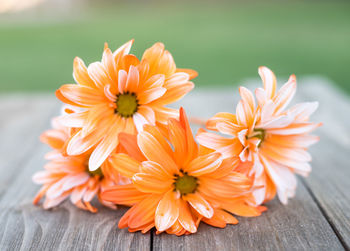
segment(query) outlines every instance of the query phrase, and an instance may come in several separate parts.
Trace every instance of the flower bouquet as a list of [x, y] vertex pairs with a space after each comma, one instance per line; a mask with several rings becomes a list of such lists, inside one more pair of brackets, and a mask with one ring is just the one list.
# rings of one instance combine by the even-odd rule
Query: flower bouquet
[[243, 86], [238, 89], [241, 97], [234, 114], [219, 111], [205, 122], [205, 129], [201, 128], [194, 137], [184, 108], [174, 109], [166, 106], [180, 99], [195, 87], [191, 80], [197, 76], [196, 70], [177, 68], [172, 56], [160, 42], [145, 51], [141, 59], [130, 53], [133, 39], [112, 52], [106, 43], [101, 61], [92, 63], [87, 68], [81, 58], [75, 58], [73, 76], [76, 83], [63, 85], [56, 92], [56, 97], [64, 103], [61, 114], [52, 120], [52, 128], [41, 135], [41, 140], [53, 149], [45, 157], [48, 161], [43, 170], [33, 176], [33, 182], [43, 185], [33, 200], [36, 205], [44, 197], [43, 206], [46, 210], [55, 207], [68, 198], [78, 208], [96, 213], [92, 200], [96, 197], [101, 204], [115, 210], [120, 205], [131, 207], [119, 221], [118, 226], [131, 232], [140, 231], [144, 233], [155, 227], [156, 232], [180, 235], [195, 233], [201, 221], [213, 226], [222, 228], [229, 224], [238, 224], [236, 216], [255, 217], [268, 209], [262, 205], [276, 197], [284, 204], [294, 195], [297, 183], [296, 174], [307, 176], [311, 170], [311, 157], [306, 148], [318, 141], [319, 137], [308, 134], [322, 124], [309, 122], [309, 117], [317, 108], [318, 102], [307, 102], [288, 107], [296, 91], [296, 77], [292, 74], [287, 82], [278, 91], [275, 75], [266, 67], [258, 68], [264, 87], [256, 89], [254, 94]]

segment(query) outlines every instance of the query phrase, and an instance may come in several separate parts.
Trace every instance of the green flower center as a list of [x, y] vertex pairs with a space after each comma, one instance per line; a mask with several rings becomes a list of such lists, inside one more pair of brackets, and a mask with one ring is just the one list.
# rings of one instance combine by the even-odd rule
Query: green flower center
[[125, 117], [131, 117], [135, 112], [136, 114], [139, 105], [138, 102], [136, 95], [133, 93], [125, 92], [127, 93], [119, 94], [117, 97], [116, 102], [117, 108], [115, 109], [115, 113], [118, 113], [120, 116]]
[[196, 189], [198, 185], [197, 182], [197, 178], [193, 176], [190, 176], [185, 173], [183, 176], [177, 176], [177, 177], [174, 184], [175, 185], [175, 189], [177, 190], [183, 195], [190, 193], [193, 193]]
[[257, 138], [261, 140], [258, 146], [259, 147], [260, 147], [265, 138], [266, 134], [265, 130], [263, 129], [254, 129], [252, 134], [247, 137], [247, 139], [253, 138], [253, 137]]
[[91, 177], [98, 176], [100, 176], [101, 180], [104, 176], [100, 167], [99, 168], [93, 171], [90, 171], [87, 167], [87, 171]]
[[86, 171], [91, 177], [98, 176], [100, 177], [100, 179], [104, 178], [103, 172], [102, 171], [100, 167], [97, 169], [93, 171], [90, 171], [89, 168], [89, 158], [90, 156], [86, 158], [84, 164]]

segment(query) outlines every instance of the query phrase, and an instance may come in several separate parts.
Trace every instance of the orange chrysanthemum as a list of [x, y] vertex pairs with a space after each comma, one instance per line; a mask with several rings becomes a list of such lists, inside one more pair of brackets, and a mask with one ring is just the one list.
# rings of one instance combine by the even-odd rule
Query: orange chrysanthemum
[[106, 44], [101, 62], [95, 62], [86, 67], [81, 59], [77, 58], [74, 61], [74, 78], [77, 83], [64, 85], [56, 92], [56, 96], [66, 104], [81, 108], [81, 112], [65, 116], [61, 121], [65, 126], [82, 128], [70, 141], [67, 146], [67, 154], [72, 155], [79, 155], [94, 147], [89, 162], [89, 167], [92, 172], [100, 167], [105, 160], [118, 145], [118, 133], [123, 132], [134, 134], [142, 129], [144, 124], [151, 124], [155, 126], [155, 122], [165, 123], [169, 117], [178, 117], [178, 110], [168, 108], [164, 106], [180, 99], [195, 86], [189, 80], [197, 75], [196, 71], [185, 69], [177, 69], [171, 54], [167, 51], [162, 43], [157, 43], [145, 51], [141, 60], [129, 53], [133, 41], [129, 41], [113, 53]]
[[88, 161], [90, 153], [84, 153], [78, 156], [67, 156], [65, 153], [65, 147], [69, 139], [75, 130], [70, 129], [60, 125], [57, 119], [53, 119], [53, 129], [44, 132], [41, 136], [41, 141], [51, 146], [54, 150], [47, 154], [46, 158], [50, 161], [44, 166], [45, 170], [37, 172], [33, 177], [33, 181], [38, 184], [42, 184], [42, 187], [34, 199], [33, 203], [36, 204], [45, 196], [45, 200], [43, 204], [44, 209], [48, 209], [56, 206], [69, 197], [71, 201], [79, 208], [93, 212], [98, 210], [89, 203], [96, 195], [102, 204], [114, 209], [117, 207], [112, 203], [105, 201], [100, 197], [100, 193], [108, 187], [115, 184], [119, 179], [111, 169], [108, 161], [102, 164], [100, 168], [94, 171], [89, 171], [88, 166]]
[[236, 171], [240, 166], [239, 158], [233, 158], [222, 161], [220, 152], [202, 153], [195, 142], [184, 111], [181, 107], [179, 120], [170, 119], [165, 131], [153, 126], [146, 125], [143, 131], [138, 134], [136, 144], [136, 136], [128, 136], [121, 134], [120, 142], [124, 145], [129, 155], [121, 153], [112, 155], [110, 158], [113, 165], [121, 174], [132, 179], [132, 184], [114, 186], [102, 193], [102, 199], [115, 203], [132, 206], [130, 210], [122, 217], [118, 226], [122, 228], [128, 227], [130, 231], [139, 231], [146, 232], [155, 226], [158, 233], [165, 231], [171, 234], [182, 235], [196, 232], [199, 222], [203, 221], [217, 227], [224, 227], [228, 224], [235, 224], [239, 221], [229, 213], [244, 216], [258, 216], [265, 208], [249, 206], [246, 202], [251, 199], [252, 183], [246, 176]]
[[256, 203], [260, 204], [264, 201], [271, 200], [277, 192], [279, 198], [282, 203], [287, 203], [288, 198], [294, 195], [297, 181], [294, 173], [306, 176], [311, 170], [310, 162], [312, 158], [307, 151], [307, 147], [317, 142], [319, 138], [307, 134], [321, 125], [309, 122], [309, 116], [317, 109], [318, 103], [316, 102], [298, 104], [285, 110], [296, 92], [296, 79], [294, 75], [290, 76], [288, 82], [276, 93], [276, 78], [272, 71], [265, 67], [259, 67], [259, 73], [264, 84], [264, 88], [257, 88], [255, 92], [257, 100], [257, 106], [253, 95], [247, 88], [239, 87], [241, 99], [236, 108], [236, 115], [228, 113], [219, 113], [207, 121], [206, 127], [211, 130], [217, 131], [233, 137], [228, 138], [201, 130], [197, 136], [197, 140], [204, 146], [221, 152], [227, 158], [239, 155], [242, 161], [251, 161], [255, 163], [247, 174], [254, 178], [254, 184], [263, 188], [254, 192]]

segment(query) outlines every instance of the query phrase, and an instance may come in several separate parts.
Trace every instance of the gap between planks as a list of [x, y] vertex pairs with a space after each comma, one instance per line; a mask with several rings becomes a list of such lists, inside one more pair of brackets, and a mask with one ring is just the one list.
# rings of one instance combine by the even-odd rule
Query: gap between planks
[[[150, 250], [150, 234], [143, 235], [139, 233], [131, 234], [124, 230], [117, 229], [117, 221], [127, 209], [123, 208], [115, 212], [99, 206], [100, 214], [94, 215], [77, 209], [68, 201], [59, 207], [49, 211], [45, 211], [40, 207], [32, 206], [32, 200], [39, 187], [31, 182], [31, 177], [34, 172], [41, 169], [45, 161], [42, 157], [50, 148], [40, 143], [38, 137], [45, 130], [49, 128], [49, 120], [59, 112], [59, 103], [52, 98], [15, 95], [10, 99], [5, 97], [5, 105], [1, 107], [10, 113], [7, 120], [1, 122], [2, 127], [1, 136], [5, 136], [12, 145], [1, 146], [6, 152], [1, 151], [1, 157], [9, 161], [2, 168], [3, 173], [12, 173], [12, 175], [0, 176], [1, 184], [6, 183], [2, 190], [3, 195], [0, 199], [1, 210], [0, 217], [0, 250], [71, 250], [75, 249], [94, 250], [110, 249], [137, 250]], [[15, 149], [20, 154], [11, 154]], [[15, 162], [22, 164], [14, 167]], [[24, 137], [26, 144], [22, 143]]]
[[[314, 174], [315, 168], [314, 171], [308, 179], [304, 180], [299, 184], [298, 193], [300, 193], [300, 189], [306, 192], [302, 192], [302, 196], [307, 196], [315, 201], [315, 205], [313, 205], [308, 210], [318, 215], [322, 214], [326, 217], [322, 219], [321, 229], [315, 229], [325, 231], [322, 233], [315, 233], [319, 236], [323, 238], [318, 240], [321, 242], [328, 238], [328, 245], [332, 243], [334, 244], [333, 246], [324, 246], [323, 247], [318, 246], [318, 248], [322, 249], [327, 247], [331, 247], [333, 249], [342, 249], [341, 241], [345, 248], [348, 248], [349, 242], [349, 230], [346, 225], [350, 218], [344, 218], [349, 211], [343, 210], [349, 207], [349, 199], [346, 197], [342, 204], [332, 200], [332, 194], [340, 192], [334, 188], [323, 196], [321, 192], [324, 185], [316, 174]], [[329, 140], [334, 138], [329, 130], [322, 129], [326, 127], [320, 128], [321, 135], [325, 134], [325, 139], [321, 138], [320, 145], [324, 139], [326, 143], [332, 144], [341, 149], [342, 155], [342, 159], [347, 159], [346, 153], [346, 149], [349, 137], [349, 135], [343, 125], [349, 125], [350, 120], [345, 120], [345, 115], [343, 118], [340, 114], [334, 113], [334, 109], [338, 108], [338, 110], [346, 111], [349, 106], [348, 99], [342, 96], [339, 98], [339, 93], [327, 83], [322, 84], [322, 78], [315, 82], [315, 79], [309, 83], [305, 84], [305, 88], [301, 88], [301, 92], [299, 92], [297, 98], [305, 101], [311, 98], [314, 99], [318, 99], [323, 103], [335, 103], [332, 108], [322, 112], [316, 111], [316, 122], [325, 119], [336, 118], [332, 125], [336, 127], [343, 134], [335, 134], [335, 141]], [[168, 239], [176, 241], [174, 248], [182, 247], [184, 249], [192, 249], [196, 247], [191, 245], [195, 240], [192, 238], [197, 238], [199, 242], [208, 243], [208, 238], [213, 240], [216, 247], [225, 247], [225, 243], [216, 242], [215, 236], [218, 235], [223, 237], [224, 242], [229, 240], [233, 233], [240, 234], [239, 230], [243, 230], [247, 231], [248, 236], [254, 236], [254, 233], [248, 232], [252, 228], [256, 228], [260, 225], [260, 221], [265, 221], [269, 222], [278, 220], [278, 217], [288, 216], [286, 218], [293, 216], [293, 214], [276, 216], [276, 214], [283, 206], [275, 202], [272, 202], [270, 212], [264, 213], [270, 215], [260, 216], [263, 218], [252, 219], [240, 218], [240, 225], [228, 227], [227, 229], [221, 230], [206, 226], [203, 223], [198, 234], [191, 236], [180, 237], [160, 235], [162, 236], [153, 236], [153, 232], [148, 238], [149, 242], [145, 238], [144, 242], [149, 244], [141, 246], [146, 249], [157, 250], [167, 246], [165, 245], [173, 243]], [[195, 90], [181, 102], [186, 109], [189, 116], [196, 114], [196, 116], [203, 116], [203, 118], [208, 118], [215, 114], [218, 111], [224, 111], [233, 112], [235, 107], [235, 103], [237, 100], [237, 94], [234, 98], [237, 88], [233, 87], [229, 92], [225, 91], [225, 92], [215, 90], [209, 91]], [[54, 217], [50, 216], [56, 212], [48, 212], [44, 211], [40, 208], [34, 208], [34, 212], [32, 216], [29, 209], [25, 207], [22, 212], [24, 214], [29, 213], [33, 218], [34, 222], [36, 218], [46, 214], [46, 218], [40, 218], [41, 224], [44, 224], [45, 219], [50, 219], [49, 222]], [[270, 245], [270, 248], [274, 247], [282, 248], [281, 244], [281, 240], [288, 240], [285, 234], [289, 231], [282, 228], [278, 229], [280, 226], [278, 221], [277, 229], [273, 229], [275, 234], [274, 241], [275, 246]], [[18, 163], [24, 163], [26, 171], [31, 169], [31, 173], [28, 172], [27, 180], [37, 167], [30, 164], [30, 168], [25, 163], [25, 157], [30, 154], [30, 150], [28, 147], [31, 143], [27, 141], [27, 145], [23, 148], [27, 150], [22, 154], [11, 164]], [[233, 243], [233, 245], [225, 248], [230, 248], [247, 247], [251, 249], [258, 247], [253, 244], [259, 244], [258, 242], [254, 243], [254, 237], [251, 242], [247, 241], [243, 239], [239, 239], [238, 242]], [[36, 122], [32, 121], [32, 124], [36, 133], [40, 133], [44, 129], [42, 125], [48, 125], [47, 121], [38, 122], [41, 126], [35, 127]], [[9, 135], [7, 135], [9, 126], [3, 134], [4, 121], [1, 121], [1, 135], [5, 137], [5, 139], [10, 139]], [[308, 238], [305, 238], [305, 235], [300, 237], [291, 235], [290, 238], [300, 238], [302, 237], [303, 245], [310, 244]], [[8, 119], [14, 125], [19, 124], [14, 122], [18, 113], [14, 112]], [[65, 210], [70, 210], [65, 208], [70, 206], [65, 203], [61, 212], [60, 210], [61, 218], [58, 219], [64, 218]], [[315, 157], [322, 154], [318, 153], [316, 148], [312, 147], [312, 155]], [[323, 160], [322, 158], [315, 158], [316, 162], [318, 165], [322, 164]], [[263, 234], [255, 233], [258, 237], [257, 240], [263, 240], [264, 238]], [[100, 247], [112, 247], [113, 243], [111, 242], [107, 245], [98, 246]], [[31, 104], [31, 102], [40, 102], [38, 98], [33, 99], [27, 104]], [[302, 200], [298, 194], [293, 200]], [[337, 236], [330, 236], [330, 232], [339, 234]], [[134, 240], [129, 242], [129, 248], [136, 247], [131, 245]], [[2, 107], [11, 107], [11, 103], [8, 103]], [[11, 152], [6, 147], [2, 147], [6, 151], [5, 153]], [[30, 196], [33, 196], [34, 189], [29, 189], [31, 192]], [[55, 109], [55, 113], [58, 113], [57, 105], [54, 105]], [[51, 109], [51, 117], [53, 108], [49, 106], [45, 109]], [[200, 237], [204, 232], [209, 233], [203, 237]], [[30, 137], [32, 143], [34, 138], [38, 136], [37, 134], [35, 137]], [[308, 247], [312, 250], [312, 246], [303, 246], [304, 248]], [[21, 141], [17, 138], [17, 144], [20, 144]], [[341, 169], [346, 167], [340, 163]], [[315, 218], [310, 218], [313, 219], [312, 223], [315, 224]], [[36, 230], [31, 235], [35, 237]], [[338, 180], [330, 179], [333, 183]], [[324, 236], [325, 232], [329, 234], [329, 236]], [[118, 236], [120, 232], [113, 233]], [[325, 184], [329, 189], [330, 184]], [[71, 243], [78, 240], [72, 239]], [[220, 107], [219, 107], [214, 104], [220, 104]], [[11, 179], [8, 175], [6, 179]], [[334, 206], [338, 210], [334, 211]], [[301, 217], [297, 213], [296, 217]], [[325, 223], [329, 223], [327, 228]], [[345, 228], [341, 225], [341, 224], [345, 224]], [[267, 228], [271, 231], [271, 226]], [[315, 83], [318, 85], [316, 90]], [[318, 96], [323, 95], [322, 99]], [[40, 242], [41, 244], [45, 244], [45, 242]], [[10, 163], [5, 165], [8, 167]], [[220, 96], [220, 99], [215, 98]], [[309, 202], [309, 199], [304, 201]], [[209, 102], [211, 105], [207, 106]], [[6, 127], [6, 120], [5, 122], [5, 129]], [[5, 172], [5, 179], [7, 174]], [[234, 245], [240, 243], [238, 246]], [[339, 189], [336, 185], [335, 188]], [[87, 220], [91, 217], [84, 219]], [[39, 116], [35, 118], [41, 118]], [[315, 133], [319, 135], [319, 132]], [[39, 187], [35, 187], [36, 190]], [[301, 206], [305, 206], [303, 203]], [[32, 208], [29, 204], [29, 208]], [[290, 205], [286, 206], [290, 208]], [[271, 209], [275, 210], [271, 212]], [[341, 218], [338, 218], [340, 214]], [[256, 224], [255, 221], [259, 221]], [[75, 232], [69, 232], [72, 234]], [[4, 237], [3, 233], [1, 237]], [[113, 241], [117, 241], [114, 238]], [[167, 247], [171, 248], [171, 245]], [[317, 207], [318, 210], [314, 209]], [[18, 110], [18, 105], [16, 106]], [[12, 183], [7, 185], [12, 185]], [[33, 186], [32, 184], [28, 186]], [[272, 236], [267, 236], [267, 238]], [[347, 178], [350, 178], [348, 175]], [[286, 249], [288, 249], [287, 245]]]
[[305, 78], [303, 81], [304, 85], [300, 96], [303, 100], [309, 100], [316, 99], [320, 101], [319, 108], [313, 117], [314, 120], [324, 122], [323, 126], [316, 132], [321, 138], [320, 142], [311, 148], [310, 152], [313, 157], [312, 162], [314, 169], [310, 176], [303, 180], [323, 212], [329, 223], [333, 228], [344, 248], [350, 250], [350, 181], [349, 157], [350, 149], [350, 119], [347, 115], [350, 110], [350, 99], [345, 93], [340, 90], [333, 87], [332, 82], [324, 78]]
[[[338, 118], [342, 114], [346, 114], [345, 111], [349, 111], [349, 99], [334, 88], [330, 82], [326, 79], [318, 77], [304, 78], [300, 81], [302, 84], [296, 98], [296, 100], [301, 102], [319, 100], [323, 106], [316, 112], [312, 119], [314, 121], [321, 121], [328, 122], [330, 116], [336, 117], [333, 123], [340, 132], [347, 132], [346, 138], [343, 134], [338, 134], [336, 138], [341, 146], [341, 151], [343, 155], [349, 152], [347, 146], [349, 134], [343, 126], [349, 124], [350, 120], [345, 121]], [[236, 102], [238, 101], [237, 88], [233, 87], [231, 88], [226, 88], [225, 91], [216, 89], [197, 91], [195, 90], [191, 93], [181, 102], [190, 116], [194, 114], [204, 119], [207, 119], [219, 111], [234, 112]], [[325, 203], [332, 198], [332, 193], [328, 193], [327, 197], [323, 198], [323, 204], [319, 203], [318, 197], [310, 193], [309, 200], [314, 202], [312, 206], [318, 209], [318, 217], [323, 221], [320, 229], [325, 228], [330, 235], [336, 236], [337, 244], [334, 246], [329, 244], [328, 248], [337, 249], [348, 249], [348, 244], [343, 240], [349, 238], [349, 218], [346, 214], [350, 213], [350, 210], [346, 210], [350, 204], [349, 199], [346, 198], [344, 204], [339, 203], [336, 205], [338, 210], [334, 212], [332, 206], [325, 207]], [[155, 250], [164, 247], [176, 247], [177, 242], [173, 243], [171, 237], [158, 236], [154, 235]], [[329, 144], [335, 144], [335, 142], [327, 142], [323, 136], [323, 127], [314, 134], [321, 134], [321, 141], [315, 146], [311, 147], [312, 154], [315, 159], [320, 155], [324, 156], [318, 151], [318, 146], [322, 147]], [[193, 242], [196, 237], [181, 237], [180, 243], [186, 242], [188, 246], [181, 246], [185, 251], [196, 247], [191, 245], [192, 243], [184, 241], [193, 238]], [[305, 193], [309, 193], [308, 191], [313, 191], [309, 186], [309, 178], [304, 181], [299, 185], [304, 187]], [[321, 238], [314, 240], [314, 246], [310, 249], [319, 249], [318, 242], [322, 243], [325, 240]], [[349, 191], [345, 182], [342, 187], [342, 191], [331, 190], [338, 193]], [[349, 173], [345, 172], [346, 162], [341, 165], [344, 176], [345, 175], [350, 179]], [[321, 167], [326, 168], [321, 161], [315, 161], [311, 164]], [[341, 106], [343, 113], [334, 113], [333, 109]], [[314, 167], [314, 170], [311, 174], [311, 178], [317, 176], [317, 168]], [[205, 236], [199, 238], [198, 242], [206, 240]], [[329, 103], [334, 105], [328, 109], [322, 108], [326, 106], [330, 107]], [[300, 199], [298, 194], [292, 201]], [[255, 243], [258, 248], [263, 243]], [[327, 130], [328, 134], [332, 134], [332, 130]], [[334, 178], [331, 182], [336, 183], [337, 179]], [[316, 228], [315, 237], [319, 234]], [[217, 232], [221, 236], [224, 232]], [[308, 239], [303, 240], [309, 244]], [[256, 81], [252, 81], [256, 87]], [[323, 184], [318, 182], [321, 188]], [[312, 218], [314, 222], [318, 218]], [[207, 103], [202, 103], [204, 99]], [[316, 189], [320, 187], [312, 186]], [[340, 219], [336, 219], [340, 214]], [[233, 249], [238, 246], [232, 246]], [[210, 102], [210, 106], [206, 105]], [[273, 247], [278, 249], [278, 246]]]

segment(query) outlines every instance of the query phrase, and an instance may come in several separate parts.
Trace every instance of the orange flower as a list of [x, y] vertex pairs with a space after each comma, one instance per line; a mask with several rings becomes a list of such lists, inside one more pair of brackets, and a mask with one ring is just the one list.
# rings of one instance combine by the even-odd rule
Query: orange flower
[[306, 176], [311, 170], [310, 162], [311, 157], [306, 148], [320, 139], [307, 134], [322, 124], [310, 123], [308, 118], [317, 108], [318, 102], [301, 103], [285, 110], [295, 93], [296, 89], [296, 79], [294, 75], [290, 76], [288, 82], [276, 93], [276, 78], [272, 71], [265, 67], [259, 67], [259, 73], [264, 84], [264, 88], [257, 88], [255, 92], [257, 100], [257, 106], [253, 95], [247, 88], [239, 87], [241, 99], [236, 108], [236, 115], [228, 113], [218, 113], [206, 123], [206, 128], [232, 136], [228, 138], [212, 133], [208, 133], [203, 130], [199, 132], [196, 138], [203, 146], [219, 151], [227, 158], [239, 155], [242, 161], [251, 161], [255, 164], [247, 172], [254, 180], [254, 185], [264, 187], [254, 192], [256, 204], [260, 204], [264, 201], [270, 200], [275, 196], [276, 191], [281, 202], [286, 204], [289, 197], [294, 195], [297, 181], [294, 173]]
[[91, 155], [89, 162], [89, 167], [92, 172], [97, 169], [118, 145], [118, 133], [123, 132], [134, 134], [142, 129], [144, 124], [154, 124], [158, 122], [165, 123], [169, 117], [178, 117], [178, 111], [164, 106], [178, 100], [191, 90], [195, 86], [189, 80], [197, 75], [196, 71], [185, 69], [177, 69], [171, 54], [165, 50], [163, 43], [157, 43], [145, 51], [141, 60], [129, 53], [133, 41], [129, 41], [113, 53], [106, 44], [101, 62], [95, 62], [86, 67], [81, 59], [75, 58], [73, 75], [77, 84], [65, 84], [56, 92], [56, 96], [65, 103], [81, 108], [81, 112], [68, 115], [61, 119], [63, 124], [70, 127], [83, 128], [68, 142], [67, 151], [68, 155], [79, 155], [96, 146]]
[[44, 195], [46, 197], [43, 206], [46, 209], [51, 208], [56, 206], [69, 197], [71, 201], [79, 208], [93, 212], [97, 212], [97, 209], [90, 204], [91, 200], [97, 195], [100, 202], [104, 205], [114, 209], [117, 207], [114, 204], [101, 199], [99, 194], [109, 186], [115, 185], [115, 183], [120, 178], [110, 171], [110, 164], [107, 160], [100, 168], [94, 171], [89, 171], [88, 166], [88, 160], [90, 153], [85, 153], [78, 156], [69, 156], [65, 155], [65, 147], [74, 130], [69, 129], [60, 125], [57, 119], [53, 119], [53, 125], [54, 129], [48, 130], [41, 135], [41, 141], [51, 146], [54, 150], [45, 156], [50, 161], [44, 166], [45, 170], [37, 172], [33, 177], [33, 181], [38, 184], [42, 184], [42, 187], [34, 199], [33, 203], [37, 204]]
[[252, 207], [247, 204], [251, 196], [252, 186], [251, 181], [244, 175], [234, 170], [240, 167], [238, 157], [222, 161], [220, 153], [214, 152], [207, 153], [200, 150], [194, 139], [184, 111], [181, 107], [179, 120], [169, 119], [166, 131], [159, 130], [157, 127], [146, 125], [143, 132], [138, 133], [136, 144], [136, 136], [127, 137], [125, 134], [121, 134], [120, 143], [128, 146], [127, 151], [129, 155], [121, 153], [112, 155], [110, 160], [114, 167], [123, 175], [132, 179], [132, 184], [114, 186], [102, 193], [102, 198], [107, 201], [132, 206], [130, 210], [122, 217], [119, 223], [120, 228], [128, 227], [130, 231], [140, 231], [144, 233], [155, 226], [159, 233], [165, 231], [171, 234], [182, 235], [196, 232], [199, 222], [203, 221], [217, 227], [224, 227], [228, 224], [237, 224], [237, 219], [227, 212], [243, 216], [259, 216], [264, 207]]

